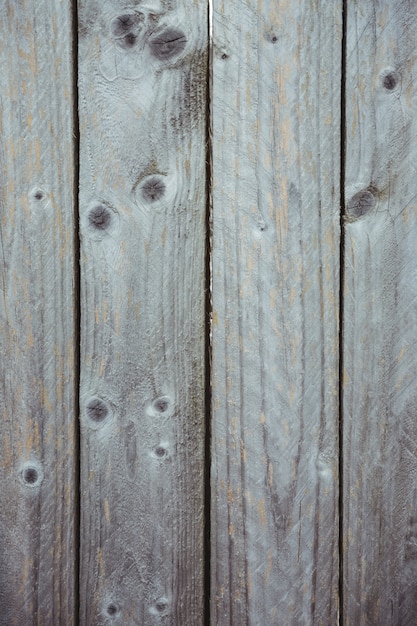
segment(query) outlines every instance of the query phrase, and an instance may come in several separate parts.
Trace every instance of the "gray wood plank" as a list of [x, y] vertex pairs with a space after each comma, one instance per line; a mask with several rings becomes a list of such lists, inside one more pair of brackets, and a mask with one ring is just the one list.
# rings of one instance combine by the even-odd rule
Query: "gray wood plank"
[[337, 624], [338, 605], [338, 375], [340, 102], [341, 2], [249, 0], [214, 0], [213, 41], [213, 324], [212, 623], [222, 625]]
[[75, 427], [76, 421], [74, 363], [77, 341], [74, 329], [74, 182], [71, 4], [53, 0], [6, 0], [0, 4], [0, 262], [1, 269], [0, 291], [0, 486], [0, 623], [6, 625], [57, 624], [70, 625], [75, 623], [74, 589], [75, 573], [74, 525], [75, 473]]
[[85, 0], [79, 3], [80, 33], [79, 67], [81, 148], [80, 156], [81, 274], [81, 426], [82, 430], [81, 471], [81, 624], [168, 624], [197, 625], [202, 622], [203, 581], [204, 347], [205, 188], [205, 141], [207, 61], [207, 19], [205, 2], [192, 0], [137, 3]]
[[411, 625], [417, 623], [417, 458], [416, 402], [417, 398], [417, 350], [415, 337], [417, 325], [417, 279], [415, 259], [417, 242], [417, 142], [416, 52], [417, 4], [407, 1], [360, 2], [351, 0], [347, 3], [346, 158], [346, 202], [344, 308], [344, 511], [344, 604], [345, 624]]

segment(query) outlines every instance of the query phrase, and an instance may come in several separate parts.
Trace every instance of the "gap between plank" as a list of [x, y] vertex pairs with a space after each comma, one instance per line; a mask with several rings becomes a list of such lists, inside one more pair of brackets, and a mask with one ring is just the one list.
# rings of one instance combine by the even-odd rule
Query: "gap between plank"
[[343, 449], [343, 432], [344, 428], [343, 399], [344, 348], [343, 343], [344, 317], [344, 273], [345, 251], [345, 233], [344, 228], [345, 210], [345, 170], [346, 148], [346, 48], [347, 26], [347, 0], [342, 0], [342, 28], [341, 51], [341, 81], [340, 104], [340, 248], [339, 252], [340, 264], [339, 305], [339, 503], [339, 621], [339, 626], [344, 626], [344, 601], [343, 578], [344, 561], [343, 548], [343, 510], [344, 505], [343, 472], [344, 468]]
[[74, 625], [79, 626], [80, 586], [80, 537], [81, 529], [80, 477], [81, 473], [80, 438], [80, 396], [79, 391], [81, 364], [80, 359], [81, 316], [80, 299], [80, 249], [79, 226], [79, 159], [80, 135], [78, 105], [79, 100], [78, 95], [78, 0], [73, 0], [72, 9], [72, 68], [73, 72], [72, 81], [73, 107], [73, 163], [74, 229], [73, 239], [74, 259], [74, 392], [74, 417], [75, 421], [74, 455], [74, 527]]
[[211, 375], [212, 369], [212, 157], [212, 110], [211, 106], [213, 83], [213, 51], [212, 40], [213, 18], [213, 0], [208, 0], [207, 8], [208, 28], [207, 75], [206, 116], [206, 217], [205, 221], [206, 229], [205, 264], [205, 443], [204, 466], [204, 571], [204, 626], [210, 626], [211, 582], [211, 431], [212, 397]]

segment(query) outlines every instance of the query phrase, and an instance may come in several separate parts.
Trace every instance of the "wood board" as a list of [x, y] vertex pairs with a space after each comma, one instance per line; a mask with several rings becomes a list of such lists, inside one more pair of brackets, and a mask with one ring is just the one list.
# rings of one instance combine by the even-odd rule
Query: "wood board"
[[205, 324], [206, 128], [207, 42], [208, 29], [206, 3], [189, 0], [164, 2], [156, 0], [134, 5], [112, 1], [83, 0], [79, 5], [80, 181], [81, 287], [81, 588], [90, 590], [82, 596], [80, 619], [82, 624], [106, 624], [115, 620], [124, 624], [201, 624], [203, 616], [204, 393]]
[[338, 607], [338, 435], [340, 134], [342, 2], [214, 0], [212, 129], [213, 137], [213, 337], [212, 528], [212, 588], [211, 619], [213, 624], [337, 624]]
[[345, 185], [346, 219], [345, 230], [343, 352], [344, 356], [343, 434], [343, 498], [344, 554], [343, 558], [344, 624], [352, 626], [363, 624], [414, 624], [416, 620], [417, 595], [415, 583], [417, 572], [417, 489], [416, 380], [417, 351], [415, 342], [417, 281], [415, 266], [417, 201], [416, 163], [417, 149], [416, 45], [417, 7], [413, 2], [359, 2], [351, 0], [347, 4], [346, 97], [346, 175]]
[[77, 550], [76, 483], [77, 452], [76, 429], [77, 406], [76, 369], [78, 338], [75, 331], [74, 184], [74, 110], [71, 2], [7, 0], [0, 5], [0, 61], [2, 69], [0, 80], [0, 263], [1, 267], [0, 298], [0, 395], [1, 417], [0, 477], [1, 491], [0, 522], [0, 620], [2, 624], [21, 626], [36, 624], [75, 624]]

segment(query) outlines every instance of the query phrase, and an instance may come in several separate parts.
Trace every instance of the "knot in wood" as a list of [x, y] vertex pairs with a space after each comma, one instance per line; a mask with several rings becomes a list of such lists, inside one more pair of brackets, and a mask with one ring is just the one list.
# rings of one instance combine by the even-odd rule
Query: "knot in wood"
[[163, 61], [169, 60], [181, 54], [185, 48], [187, 41], [184, 33], [175, 29], [168, 29], [152, 37], [149, 41], [150, 50], [153, 56], [157, 59]]
[[125, 50], [132, 48], [136, 45], [140, 29], [140, 24], [143, 20], [142, 14], [138, 13], [126, 14], [116, 17], [111, 23], [110, 28], [111, 34], [117, 45], [121, 48]]
[[367, 190], [363, 190], [355, 194], [349, 201], [347, 209], [349, 219], [350, 218], [357, 219], [363, 216], [372, 210], [375, 204], [375, 198], [371, 191]]
[[98, 398], [92, 398], [87, 405], [87, 414], [90, 419], [95, 422], [103, 422], [109, 413], [109, 409], [106, 403], [102, 400]]
[[399, 81], [399, 76], [397, 72], [389, 72], [384, 75], [384, 76], [382, 81], [383, 85], [386, 90], [390, 91], [394, 90], [397, 85]]

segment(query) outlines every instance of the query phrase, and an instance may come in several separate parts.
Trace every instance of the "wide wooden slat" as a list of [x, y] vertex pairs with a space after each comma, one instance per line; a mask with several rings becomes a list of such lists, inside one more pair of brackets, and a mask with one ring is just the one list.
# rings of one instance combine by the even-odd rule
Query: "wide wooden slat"
[[271, 624], [337, 624], [338, 603], [338, 370], [339, 236], [341, 1], [214, 0], [213, 43], [213, 452], [212, 483], [212, 623], [220, 625]]
[[81, 588], [82, 592], [80, 620], [83, 625], [110, 623], [199, 625], [203, 615], [204, 322], [205, 214], [205, 161], [207, 57], [207, 23], [206, 2], [189, 0], [137, 3], [85, 0], [79, 3], [79, 69], [81, 150], [80, 155], [81, 277]]
[[417, 82], [417, 4], [407, 0], [349, 1], [347, 19], [346, 96], [346, 206], [344, 309], [344, 473], [344, 624], [412, 625], [417, 623], [417, 408], [417, 343], [417, 274], [415, 269], [417, 244]]
[[74, 215], [73, 118], [71, 4], [53, 0], [5, 0], [0, 5], [0, 244], [1, 287], [0, 300], [0, 439], [0, 493], [0, 623], [5, 625], [74, 624], [75, 534], [74, 498], [78, 490], [74, 482], [76, 417], [74, 367], [77, 340], [74, 329]]

